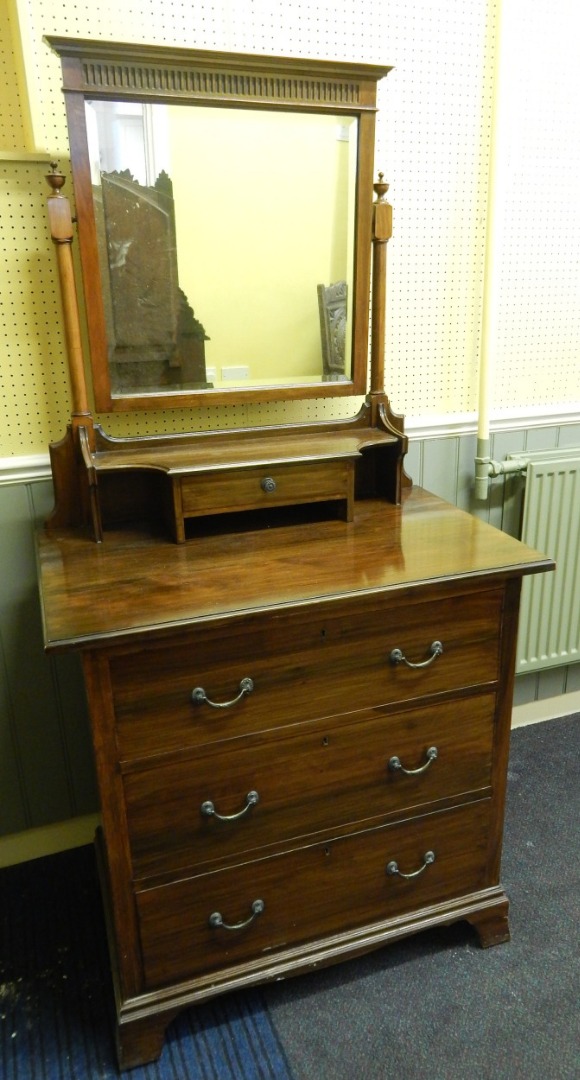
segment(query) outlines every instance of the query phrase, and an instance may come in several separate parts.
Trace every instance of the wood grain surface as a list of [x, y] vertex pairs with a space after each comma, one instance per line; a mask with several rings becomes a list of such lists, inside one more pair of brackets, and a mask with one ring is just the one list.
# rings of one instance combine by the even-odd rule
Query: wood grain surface
[[353, 523], [334, 520], [269, 528], [201, 535], [183, 546], [132, 528], [107, 534], [102, 545], [69, 531], [39, 538], [39, 569], [46, 648], [51, 649], [76, 648], [101, 642], [110, 646], [112, 636], [133, 641], [143, 633], [170, 634], [182, 626], [266, 610], [392, 590], [409, 593], [418, 586], [437, 586], [451, 579], [511, 576], [550, 569], [552, 561], [485, 523], [418, 488], [412, 488], [400, 507], [378, 500], [358, 501]]

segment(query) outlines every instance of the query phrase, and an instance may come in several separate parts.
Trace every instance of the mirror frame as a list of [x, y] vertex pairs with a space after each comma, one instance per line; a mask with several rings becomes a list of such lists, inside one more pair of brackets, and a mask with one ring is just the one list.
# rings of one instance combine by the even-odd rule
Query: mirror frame
[[[385, 66], [252, 55], [52, 37], [45, 39], [61, 60], [80, 251], [95, 408], [99, 413], [283, 400], [365, 395], [367, 387], [375, 119], [378, 82], [392, 69]], [[277, 110], [352, 116], [358, 120], [352, 319], [352, 370], [350, 381], [246, 388], [182, 390], [117, 396], [112, 394], [108, 366], [108, 352], [85, 117], [86, 100], [115, 100]]]

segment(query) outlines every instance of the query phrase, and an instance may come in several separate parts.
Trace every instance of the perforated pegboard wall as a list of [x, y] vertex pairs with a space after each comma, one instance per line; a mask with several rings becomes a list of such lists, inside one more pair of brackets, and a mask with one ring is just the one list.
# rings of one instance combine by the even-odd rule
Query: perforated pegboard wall
[[[455, 414], [475, 411], [483, 277], [495, 18], [495, 0], [389, 0], [335, 0], [310, 4], [256, 0], [199, 0], [195, 5], [177, 0], [103, 0], [97, 5], [78, 5], [66, 0], [16, 0], [29, 81], [30, 108], [37, 146], [57, 155], [66, 172], [67, 139], [58, 60], [41, 40], [44, 34], [140, 41], [157, 44], [310, 56], [393, 64], [395, 69], [380, 88], [376, 163], [390, 181], [395, 227], [389, 251], [387, 387], [394, 409], [412, 416]], [[549, 147], [557, 154], [567, 138], [566, 181], [541, 185], [546, 218], [568, 222], [552, 232], [543, 224], [542, 242], [529, 259], [537, 234], [538, 174], [526, 163], [514, 176], [510, 235], [504, 239], [503, 306], [494, 405], [529, 405], [577, 400], [576, 373], [570, 366], [580, 338], [575, 252], [580, 238], [569, 226], [571, 185], [578, 172], [578, 139], [571, 120], [563, 120], [527, 97], [528, 72], [522, 68], [518, 122], [534, 133], [534, 152], [543, 152], [536, 116], [540, 115]], [[0, 237], [4, 252], [2, 393], [9, 424], [3, 426], [0, 456], [43, 451], [48, 441], [61, 437], [69, 410], [53, 251], [45, 221], [43, 165], [0, 161], [3, 180]], [[118, 435], [321, 418], [354, 410], [345, 398], [340, 404], [322, 401], [100, 417], [110, 434]], [[546, 23], [564, 41], [571, 0], [549, 0], [526, 6], [522, 0], [504, 0], [510, 12], [523, 10], [516, 52], [521, 59], [527, 35], [543, 40]], [[577, 68], [559, 63], [560, 96], [566, 97]], [[0, 106], [0, 135], [3, 149], [14, 149], [14, 133], [8, 142], [5, 108]], [[9, 72], [12, 51], [6, 25], [0, 57]], [[549, 80], [536, 78], [537, 92], [549, 99]], [[559, 236], [558, 252], [550, 246], [553, 235]], [[551, 302], [538, 305], [538, 291]], [[521, 251], [529, 264], [523, 274]]]
[[16, 75], [19, 57], [17, 53], [16, 36], [14, 32], [14, 23], [10, 18], [7, 2], [0, 5], [0, 77], [2, 89], [2, 106], [0, 110], [0, 149], [9, 152], [21, 150], [25, 147], [26, 135], [24, 128], [25, 104], [22, 100]]
[[57, 437], [58, 432], [64, 433], [70, 413], [68, 394], [67, 369], [56, 268], [46, 220], [45, 205], [47, 164], [28, 161], [18, 162], [0, 161], [0, 242], [4, 267], [2, 287], [0, 291], [0, 338], [2, 345], [0, 368], [0, 389], [2, 413], [1, 452], [4, 456], [46, 451], [46, 436]]
[[580, 174], [580, 85], [577, 66], [580, 53], [580, 8], [575, 0], [504, 0], [502, 27], [503, 53], [501, 139], [497, 183], [498, 222], [497, 237], [498, 296], [497, 359], [494, 381], [496, 407], [510, 409], [519, 404], [524, 386], [527, 400], [539, 407], [566, 402], [580, 403], [580, 203], [578, 197], [578, 178]]
[[403, 1], [387, 4], [385, 36], [394, 70], [381, 88], [376, 161], [385, 163], [394, 211], [394, 235], [389, 247], [387, 386], [392, 400], [404, 413], [418, 415], [455, 413], [475, 408], [484, 251], [494, 34], [494, 8], [484, 0], [471, 0], [442, 4], [425, 2], [411, 5]]

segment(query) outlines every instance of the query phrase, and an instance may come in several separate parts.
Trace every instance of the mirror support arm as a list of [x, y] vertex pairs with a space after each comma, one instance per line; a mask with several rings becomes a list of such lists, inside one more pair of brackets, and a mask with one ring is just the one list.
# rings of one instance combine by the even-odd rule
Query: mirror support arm
[[60, 193], [66, 177], [58, 171], [57, 163], [51, 162], [51, 171], [46, 178], [51, 189], [47, 202], [51, 236], [56, 248], [62, 299], [65, 336], [72, 402], [71, 422], [63, 439], [50, 445], [50, 452], [55, 500], [54, 508], [46, 524], [47, 531], [62, 526], [90, 526], [95, 540], [102, 540], [102, 530], [98, 497], [96, 472], [91, 466], [90, 457], [95, 438], [93, 418], [89, 408], [82, 344], [81, 330], [72, 253], [73, 229], [69, 200]]
[[385, 346], [386, 324], [386, 285], [387, 243], [392, 234], [392, 206], [385, 200], [389, 185], [384, 182], [383, 174], [379, 173], [378, 182], [373, 185], [377, 197], [373, 205], [373, 228], [372, 239], [373, 249], [372, 272], [371, 329], [371, 373], [370, 390], [371, 402], [378, 400], [384, 401], [385, 391]]
[[82, 346], [79, 312], [75, 284], [72, 250], [73, 231], [69, 200], [62, 195], [61, 190], [66, 178], [58, 170], [57, 163], [52, 162], [51, 171], [46, 178], [52, 190], [47, 201], [49, 221], [52, 239], [55, 243], [63, 306], [63, 314], [68, 363], [71, 385], [73, 425], [80, 423], [86, 426], [91, 417], [89, 407]]

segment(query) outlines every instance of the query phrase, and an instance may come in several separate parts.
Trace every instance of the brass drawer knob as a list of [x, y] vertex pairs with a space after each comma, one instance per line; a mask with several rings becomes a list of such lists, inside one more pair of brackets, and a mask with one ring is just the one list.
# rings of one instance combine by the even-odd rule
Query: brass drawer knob
[[426, 771], [432, 763], [438, 756], [438, 748], [433, 746], [427, 749], [426, 754], [427, 761], [420, 767], [413, 769], [408, 769], [403, 766], [399, 757], [395, 755], [390, 758], [388, 764], [389, 769], [394, 772], [400, 771], [406, 775], [419, 775]]
[[235, 705], [245, 696], [253, 691], [254, 687], [253, 679], [246, 677], [241, 680], [239, 687], [239, 692], [237, 696], [229, 701], [218, 703], [209, 699], [205, 691], [202, 687], [197, 687], [192, 691], [191, 696], [192, 702], [197, 705], [206, 703], [213, 708], [220, 709], [229, 708]]
[[409, 873], [405, 873], [399, 870], [398, 863], [394, 860], [389, 862], [386, 869], [387, 874], [391, 876], [397, 875], [407, 880], [415, 878], [421, 874], [427, 867], [435, 862], [435, 853], [432, 851], [427, 851], [423, 857], [423, 865], [417, 870]]
[[201, 813], [206, 817], [213, 817], [218, 820], [224, 822], [229, 822], [238, 820], [248, 813], [249, 810], [259, 802], [259, 795], [257, 791], [251, 790], [246, 797], [246, 802], [243, 808], [236, 813], [229, 815], [221, 815], [215, 809], [214, 803], [210, 800], [204, 801], [201, 806]]
[[429, 658], [420, 662], [412, 662], [406, 658], [401, 649], [397, 648], [393, 649], [390, 654], [390, 660], [393, 665], [397, 665], [403, 662], [407, 667], [415, 669], [425, 668], [434, 662], [435, 659], [443, 653], [443, 644], [439, 641], [433, 641], [429, 650], [430, 654]]
[[265, 909], [264, 901], [260, 899], [256, 899], [251, 906], [251, 913], [248, 918], [237, 923], [231, 924], [226, 923], [219, 912], [212, 913], [209, 918], [209, 924], [212, 929], [221, 928], [231, 931], [241, 930], [250, 925]]

